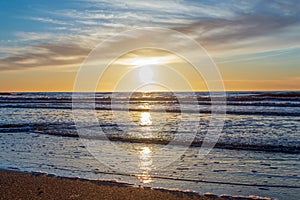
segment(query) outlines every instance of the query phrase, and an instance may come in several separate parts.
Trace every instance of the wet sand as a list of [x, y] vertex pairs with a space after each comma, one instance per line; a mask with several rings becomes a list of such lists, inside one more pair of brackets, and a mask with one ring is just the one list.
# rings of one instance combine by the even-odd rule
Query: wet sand
[[188, 199], [208, 200], [212, 199], [216, 200], [227, 199], [252, 199], [254, 198], [222, 197], [208, 194], [204, 195], [199, 195], [196, 193], [190, 192], [174, 191], [158, 189], [145, 188], [137, 187], [133, 187], [127, 184], [123, 184], [115, 182], [97, 181], [92, 181], [76, 178], [65, 178], [53, 176], [48, 176], [41, 174], [34, 174], [14, 171], [0, 170], [0, 199], [6, 200], [25, 199], [31, 200], [38, 199], [59, 199], [57, 200], [80, 199], [89, 200], [93, 199], [110, 200], [114, 199], [115, 200], [139, 200], [137, 199], [150, 200], [160, 199], [167, 200]]

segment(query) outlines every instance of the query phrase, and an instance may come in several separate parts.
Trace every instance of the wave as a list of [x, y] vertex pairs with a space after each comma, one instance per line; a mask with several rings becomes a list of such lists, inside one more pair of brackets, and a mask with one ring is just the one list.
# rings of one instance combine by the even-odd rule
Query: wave
[[0, 92], [1, 98], [7, 98], [24, 100], [28, 99], [37, 100], [72, 100], [73, 95], [77, 99], [89, 99], [102, 100], [100, 99], [109, 100], [113, 99], [117, 101], [120, 100], [126, 100], [137, 101], [144, 100], [148, 101], [157, 100], [175, 100], [182, 99], [180, 100], [189, 99], [196, 99], [199, 101], [210, 101], [212, 97], [216, 100], [223, 100], [225, 94], [227, 100], [231, 101], [240, 100], [253, 100], [266, 99], [266, 98], [283, 100], [288, 99], [295, 100], [299, 100], [300, 96], [300, 91], [289, 91], [285, 92], [228, 92], [224, 93], [216, 92], [212, 93], [204, 92], [194, 92], [196, 93], [188, 92], [179, 92], [175, 93], [167, 92], [153, 92], [143, 93], [139, 92], [131, 93], [122, 92], [116, 93], [74, 93], [67, 92], [43, 93], [39, 92], [33, 93], [16, 93]]
[[[87, 103], [91, 103], [95, 102], [96, 105], [111, 105], [112, 101], [109, 99], [96, 99], [95, 101], [91, 100], [85, 100], [73, 102], [71, 99], [64, 98], [56, 99], [19, 99], [21, 98], [15, 99], [6, 99], [0, 98], [0, 103], [5, 104], [10, 104], [14, 105], [19, 104], [21, 107], [23, 103], [27, 105], [30, 104], [55, 104], [53, 105], [60, 104], [64, 104], [81, 103], [79, 104]], [[180, 102], [176, 100], [167, 100], [157, 99], [147, 100], [143, 99], [127, 101], [123, 99], [115, 100], [114, 99], [113, 104], [122, 104], [127, 103], [131, 105], [138, 104], [148, 103], [152, 105], [177, 105], [181, 104], [188, 105], [196, 105], [194, 104], [203, 105], [212, 105], [212, 102], [209, 100], [196, 101], [188, 99], [182, 100]], [[230, 101], [230, 99], [227, 99], [227, 102], [217, 101], [213, 102], [214, 105], [224, 105], [224, 104], [232, 106], [257, 106], [278, 107], [300, 107], [300, 102], [275, 102], [253, 101]], [[1, 108], [7, 105], [0, 105]]]
[[0, 96], [6, 96], [13, 95], [13, 93], [4, 92], [0, 92]]
[[[197, 104], [201, 106], [212, 106], [211, 98], [208, 93], [196, 93], [196, 97], [191, 93], [179, 93], [177, 97], [171, 93], [157, 92], [159, 93], [147, 93], [147, 96], [143, 93], [133, 93], [131, 97], [129, 93], [96, 93], [95, 96], [88, 93], [77, 95], [78, 97], [72, 100], [72, 93], [3, 93], [0, 96], [0, 108], [34, 108], [67, 109], [71, 109], [72, 104], [78, 104], [91, 103], [95, 102], [97, 108], [106, 105], [110, 106], [113, 102], [114, 105], [130, 104], [128, 105], [148, 104], [153, 106], [162, 105], [170, 107], [175, 107], [180, 104], [187, 105], [193, 105]], [[242, 107], [265, 107], [272, 108], [270, 107], [296, 108], [300, 107], [300, 92], [256, 92], [246, 93], [228, 92], [225, 103], [224, 98], [217, 95], [213, 96], [214, 105], [222, 105]], [[244, 113], [236, 113], [240, 115]]]
[[[217, 181], [202, 179], [197, 179], [174, 177], [155, 175], [151, 175], [152, 180], [153, 179], [162, 179], [166, 180], [183, 181], [187, 182], [204, 183], [208, 183], [222, 185], [230, 185], [247, 186], [262, 187], [283, 188], [300, 188], [300, 186], [295, 185], [263, 184], [244, 183], [240, 182], [235, 182]], [[63, 177], [57, 176], [54, 174], [48, 174], [47, 172], [37, 170], [39, 171], [34, 171], [30, 172], [31, 174], [39, 176], [43, 176], [56, 177], [64, 178], [73, 180], [88, 181], [98, 184], [114, 185], [127, 187], [134, 186], [134, 184], [127, 182], [122, 182], [114, 180], [103, 180], [99, 179], [95, 180], [91, 179], [87, 179], [78, 177]], [[93, 170], [93, 173], [98, 174], [105, 174], [116, 175], [133, 177], [134, 176], [138, 177], [140, 175], [138, 174], [133, 174], [118, 172], [111, 172], [107, 171]], [[198, 192], [188, 191], [188, 192], [177, 190], [169, 190], [171, 191], [181, 192], [186, 193], [195, 194], [199, 194]], [[154, 188], [152, 189], [163, 190], [168, 190], [167, 188]], [[238, 199], [242, 198], [240, 196], [236, 198]], [[85, 171], [86, 173], [91, 172], [89, 171]], [[15, 170], [10, 168], [9, 170]], [[220, 197], [224, 196], [226, 195], [221, 195]], [[80, 170], [81, 172], [84, 170]], [[73, 168], [72, 171], [74, 171]], [[68, 169], [63, 169], [66, 170]]]
[[[190, 109], [171, 108], [161, 109], [139, 108], [120, 108], [116, 107], [114, 108], [113, 109], [114, 111], [135, 112], [157, 112], [178, 113], [187, 113], [212, 114], [211, 110], [204, 110], [200, 108], [200, 110]], [[280, 110], [282, 111], [268, 111], [260, 110], [262, 111], [251, 109], [253, 110], [239, 111], [226, 110], [226, 114], [231, 115], [254, 115], [275, 116], [285, 116], [300, 117], [300, 112], [287, 112]], [[34, 104], [30, 105], [13, 105], [7, 104], [5, 105], [1, 104], [0, 108], [12, 108], [33, 109], [55, 109], [59, 110], [63, 109], [68, 110], [72, 110], [72, 106], [64, 106], [42, 105], [38, 105]], [[96, 107], [95, 110], [108, 110], [106, 111], [112, 110], [111, 106], [106, 106], [108, 107]], [[76, 110], [90, 110], [90, 108], [82, 107], [76, 107]], [[224, 114], [223, 110], [219, 111], [216, 111], [213, 113], [218, 114]], [[299, 107], [297, 106], [299, 105], [295, 106], [293, 107]]]
[[268, 97], [283, 98], [299, 98], [300, 96], [300, 92], [296, 92], [297, 91], [293, 92], [281, 92], [265, 93], [259, 94], [256, 96], [263, 97]]
[[[13, 133], [17, 132], [34, 133], [51, 135], [55, 136], [70, 137], [78, 138], [79, 136], [77, 133], [76, 128], [74, 123], [67, 123], [61, 124], [55, 123], [51, 124], [45, 123], [34, 123], [30, 124], [6, 124], [0, 125], [0, 133]], [[109, 140], [115, 142], [137, 143], [166, 145], [172, 142], [172, 145], [177, 145], [184, 146], [188, 145], [192, 147], [199, 147], [203, 144], [203, 140], [196, 139], [191, 143], [187, 143], [186, 141], [172, 141], [172, 139], [172, 137], [156, 138], [148, 138], [126, 137], [117, 135], [107, 134], [106, 136], [88, 135], [84, 136], [80, 135], [81, 138], [95, 140]], [[237, 150], [260, 151], [289, 153], [296, 154], [300, 153], [300, 146], [289, 145], [289, 146], [280, 144], [276, 145], [268, 144], [258, 144], [238, 143], [234, 143], [218, 141], [214, 146], [214, 148]], [[102, 124], [100, 128], [111, 128], [118, 131], [118, 126], [115, 124]]]

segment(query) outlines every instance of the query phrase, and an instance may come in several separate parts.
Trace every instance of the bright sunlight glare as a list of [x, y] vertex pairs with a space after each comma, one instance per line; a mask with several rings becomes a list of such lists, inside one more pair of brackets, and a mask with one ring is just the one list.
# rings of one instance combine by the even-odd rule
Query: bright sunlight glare
[[153, 74], [154, 76], [153, 70], [151, 66], [142, 66], [139, 68], [139, 72], [138, 74], [140, 82], [144, 83], [145, 84], [150, 83], [153, 79]]
[[151, 57], [147, 58], [137, 57], [139, 58], [134, 58], [126, 60], [125, 63], [125, 64], [134, 66], [151, 65], [155, 65], [162, 64], [166, 62], [166, 58], [162, 57]]

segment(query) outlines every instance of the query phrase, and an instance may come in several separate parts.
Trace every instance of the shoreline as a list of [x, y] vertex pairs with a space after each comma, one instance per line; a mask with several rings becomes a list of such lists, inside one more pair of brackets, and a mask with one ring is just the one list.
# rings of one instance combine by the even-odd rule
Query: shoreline
[[166, 200], [170, 199], [175, 200], [179, 199], [184, 200], [196, 199], [201, 200], [223, 200], [227, 199], [240, 200], [245, 200], [262, 199], [267, 200], [272, 198], [265, 198], [254, 196], [244, 197], [240, 196], [220, 195], [220, 196], [209, 193], [203, 194], [201, 195], [196, 192], [188, 191], [183, 191], [167, 189], [135, 186], [131, 184], [113, 181], [95, 180], [90, 180], [81, 178], [61, 177], [50, 174], [35, 172], [30, 173], [3, 169], [0, 169], [0, 199], [6, 200], [19, 199], [87, 199], [85, 200], [94, 199], [108, 199], [106, 200], [115, 199], [141, 199], [148, 200], [162, 199]]

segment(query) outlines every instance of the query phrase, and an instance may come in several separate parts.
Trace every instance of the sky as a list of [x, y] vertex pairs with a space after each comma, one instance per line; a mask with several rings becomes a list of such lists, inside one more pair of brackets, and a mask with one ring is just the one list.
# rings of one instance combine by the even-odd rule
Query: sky
[[[101, 42], [123, 31], [144, 27], [160, 27], [178, 31], [197, 41], [209, 54], [217, 66], [223, 79], [226, 91], [235, 91], [300, 90], [300, 3], [296, 0], [279, 1], [275, 0], [226, 0], [222, 1], [210, 0], [201, 1], [193, 0], [167, 0], [161, 1], [155, 0], [149, 1], [131, 0], [127, 1], [115, 0], [68, 0], [64, 1], [54, 0], [49, 1], [31, 0], [1, 0], [0, 8], [0, 91], [72, 91], [75, 79], [80, 66], [92, 50]], [[113, 64], [110, 72], [103, 77], [102, 84], [98, 87], [98, 91], [112, 91], [122, 69], [127, 69], [128, 63], [132, 55], [140, 60], [133, 61], [130, 65], [135, 65], [141, 62], [148, 63], [149, 59], [164, 60], [171, 57], [172, 61], [159, 64], [168, 64], [180, 70], [189, 79], [194, 90], [206, 90], [205, 84], [195, 73], [185, 60], [179, 59], [169, 53], [152, 50], [150, 51], [130, 52], [122, 57]], [[143, 72], [154, 77], [167, 78], [169, 74], [161, 67], [153, 73], [146, 68]], [[130, 78], [138, 80], [147, 76], [137, 75]], [[180, 90], [180, 85], [173, 84]]]

